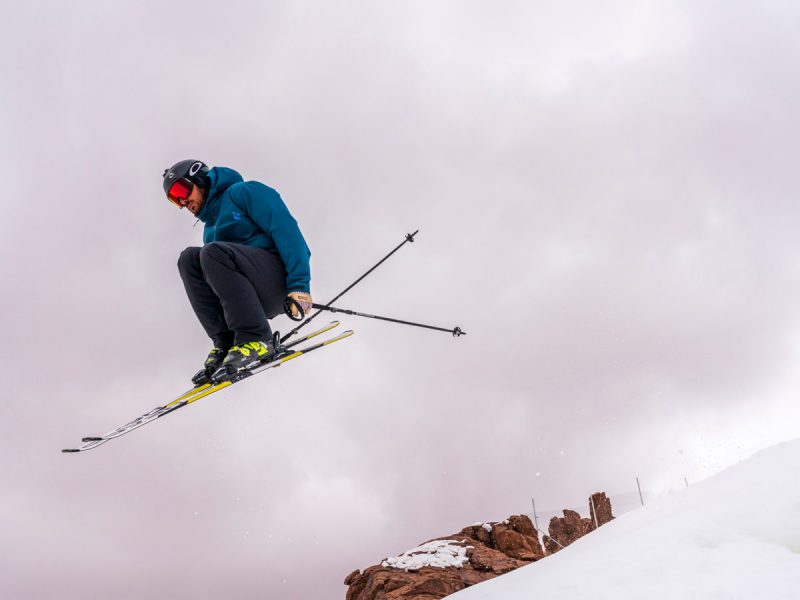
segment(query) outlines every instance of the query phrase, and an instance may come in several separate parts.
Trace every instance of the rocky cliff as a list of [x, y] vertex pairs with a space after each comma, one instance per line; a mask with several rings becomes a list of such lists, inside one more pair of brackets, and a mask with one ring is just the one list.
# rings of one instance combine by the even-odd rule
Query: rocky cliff
[[549, 524], [548, 531], [549, 535], [544, 535], [543, 540], [546, 553], [551, 554], [568, 545], [579, 538], [613, 519], [610, 500], [605, 493], [599, 492], [592, 495], [589, 499], [589, 518], [582, 518], [577, 512], [567, 509], [563, 510], [563, 517], [553, 517]]
[[613, 518], [610, 501], [604, 493], [596, 493], [589, 498], [589, 518], [581, 518], [576, 511], [564, 510], [564, 517], [554, 517], [544, 538], [544, 548], [529, 516], [514, 515], [501, 522], [478, 523], [464, 528], [457, 534], [431, 540], [398, 556], [389, 557], [362, 572], [357, 570], [348, 575], [344, 583], [349, 586], [345, 600], [437, 600], [470, 586], [495, 577], [540, 559], [560, 549]]

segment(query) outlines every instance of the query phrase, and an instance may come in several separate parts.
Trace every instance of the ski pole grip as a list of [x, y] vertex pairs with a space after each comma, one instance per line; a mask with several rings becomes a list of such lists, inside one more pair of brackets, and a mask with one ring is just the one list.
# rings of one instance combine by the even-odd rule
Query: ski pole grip
[[[284, 311], [289, 318], [294, 321], [302, 321], [305, 317], [305, 312], [302, 307], [300, 303], [293, 298], [288, 295], [284, 301]], [[293, 312], [292, 307], [296, 308], [299, 316], [295, 317]]]

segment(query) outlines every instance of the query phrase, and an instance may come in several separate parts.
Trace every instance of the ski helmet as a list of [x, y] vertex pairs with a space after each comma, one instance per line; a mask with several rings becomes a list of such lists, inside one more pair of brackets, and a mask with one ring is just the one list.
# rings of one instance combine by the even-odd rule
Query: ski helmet
[[207, 189], [209, 185], [208, 173], [209, 167], [201, 161], [193, 159], [186, 159], [177, 163], [170, 168], [165, 170], [163, 174], [163, 187], [165, 194], [169, 194], [170, 187], [179, 179], [185, 179], [198, 186]]

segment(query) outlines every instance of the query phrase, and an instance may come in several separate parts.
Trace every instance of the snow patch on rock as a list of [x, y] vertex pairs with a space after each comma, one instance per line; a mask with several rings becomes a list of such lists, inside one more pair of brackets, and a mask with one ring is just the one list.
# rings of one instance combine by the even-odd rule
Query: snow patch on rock
[[452, 540], [435, 540], [421, 545], [396, 556], [386, 558], [381, 564], [382, 566], [406, 570], [418, 570], [426, 566], [443, 568], [450, 567], [460, 568], [468, 562], [467, 549], [473, 546], [463, 546], [466, 540], [459, 542]]

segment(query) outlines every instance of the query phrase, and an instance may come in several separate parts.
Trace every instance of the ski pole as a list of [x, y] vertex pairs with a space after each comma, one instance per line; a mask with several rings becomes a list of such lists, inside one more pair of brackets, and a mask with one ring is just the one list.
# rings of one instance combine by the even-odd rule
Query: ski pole
[[[407, 321], [386, 317], [362, 313], [347, 309], [343, 309], [327, 305], [323, 305], [314, 303], [312, 307], [316, 309], [328, 311], [335, 313], [340, 312], [349, 315], [357, 316], [381, 320], [401, 324], [424, 328], [451, 333], [455, 337], [467, 334], [457, 326], [452, 329], [428, 325]], [[298, 307], [301, 312], [302, 308]]]
[[[361, 281], [396, 252], [404, 245], [409, 242], [414, 242], [414, 237], [420, 232], [417, 229], [414, 233], [405, 235], [405, 240], [396, 247], [377, 263], [354, 282], [337, 295], [337, 296], [327, 303], [329, 305], [333, 303], [341, 297]], [[322, 309], [317, 311], [288, 333], [281, 338], [281, 344], [297, 333], [302, 328], [322, 312]], [[304, 315], [301, 310], [301, 316], [298, 320], [303, 319]], [[291, 312], [288, 313], [291, 317]]]

